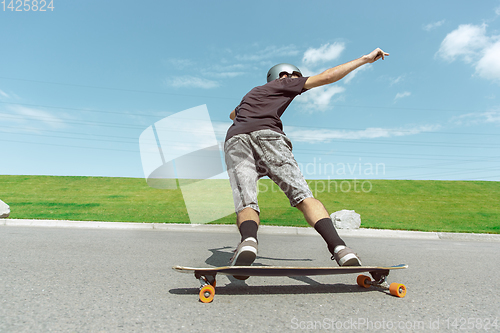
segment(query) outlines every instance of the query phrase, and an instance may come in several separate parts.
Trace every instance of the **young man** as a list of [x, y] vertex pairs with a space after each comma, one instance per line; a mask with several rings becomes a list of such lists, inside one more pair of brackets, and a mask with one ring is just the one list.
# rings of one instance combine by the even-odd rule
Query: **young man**
[[251, 265], [257, 256], [257, 232], [260, 221], [259, 216], [260, 212], [257, 201], [257, 180], [266, 175], [275, 182], [287, 196], [292, 206], [298, 208], [303, 214], [307, 222], [316, 229], [326, 242], [333, 259], [341, 266], [360, 266], [361, 262], [357, 256], [344, 242], [339, 236], [323, 204], [313, 196], [292, 153], [292, 144], [283, 131], [281, 116], [295, 97], [312, 88], [336, 82], [358, 67], [385, 58], [388, 54], [378, 48], [368, 54], [341, 65], [329, 69], [320, 74], [309, 77], [303, 77], [299, 69], [291, 64], [280, 64], [271, 68], [268, 73], [266, 85], [256, 87], [243, 97], [241, 103], [229, 114], [234, 123], [228, 130], [225, 143], [225, 156], [237, 217], [237, 223], [241, 236], [241, 240], [231, 261], [231, 265], [240, 266]]

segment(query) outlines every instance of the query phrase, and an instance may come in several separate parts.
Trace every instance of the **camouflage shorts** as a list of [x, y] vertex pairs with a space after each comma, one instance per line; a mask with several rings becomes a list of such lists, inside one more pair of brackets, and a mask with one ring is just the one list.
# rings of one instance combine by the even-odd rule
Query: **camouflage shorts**
[[286, 136], [271, 130], [260, 130], [247, 134], [241, 134], [231, 137], [225, 144], [225, 159], [232, 189], [235, 208], [237, 213], [248, 207], [260, 212], [257, 199], [258, 190], [257, 183], [260, 178], [266, 176], [273, 180], [288, 197], [290, 204], [294, 207], [306, 198], [313, 196], [292, 153], [292, 144]]

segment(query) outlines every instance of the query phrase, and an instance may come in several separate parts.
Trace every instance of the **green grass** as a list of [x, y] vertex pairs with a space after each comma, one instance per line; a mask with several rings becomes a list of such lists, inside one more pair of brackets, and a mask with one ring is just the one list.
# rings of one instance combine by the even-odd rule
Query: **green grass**
[[[368, 181], [338, 180], [326, 181], [316, 180], [309, 183], [317, 198], [323, 202], [329, 212], [345, 209], [355, 210], [362, 217], [362, 227], [370, 228], [455, 232], [500, 233], [500, 182], [458, 181], [372, 180]], [[11, 218], [54, 219], [94, 221], [139, 222], [159, 222], [190, 223], [180, 189], [174, 190], [161, 190], [148, 187], [144, 179], [125, 178], [26, 176], [0, 176], [0, 198], [11, 206]], [[287, 198], [270, 180], [261, 180], [261, 192], [259, 196], [262, 225], [307, 226], [301, 214], [297, 209], [290, 207]], [[236, 214], [233, 214], [212, 223], [234, 223]]]
[[180, 190], [159, 190], [148, 187], [144, 179], [128, 178], [82, 177], [26, 176], [0, 176], [0, 199], [7, 203], [11, 208], [10, 218], [27, 219], [43, 219], [122, 222], [163, 222], [190, 223]]

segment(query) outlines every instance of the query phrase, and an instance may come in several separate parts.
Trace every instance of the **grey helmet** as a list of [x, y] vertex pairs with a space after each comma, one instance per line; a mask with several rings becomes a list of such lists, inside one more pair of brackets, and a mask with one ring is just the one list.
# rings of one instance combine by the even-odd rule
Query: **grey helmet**
[[296, 66], [286, 63], [282, 63], [274, 66], [268, 71], [267, 76], [267, 82], [270, 82], [274, 80], [279, 78], [281, 73], [295, 74], [299, 76], [299, 77], [303, 77], [301, 72]]

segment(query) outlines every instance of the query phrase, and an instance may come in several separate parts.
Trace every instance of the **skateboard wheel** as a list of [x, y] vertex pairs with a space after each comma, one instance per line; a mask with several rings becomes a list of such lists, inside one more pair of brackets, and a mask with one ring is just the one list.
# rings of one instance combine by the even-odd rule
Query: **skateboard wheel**
[[204, 303], [208, 303], [212, 302], [215, 294], [215, 290], [214, 286], [210, 285], [206, 285], [201, 288], [199, 293], [200, 301]]
[[405, 285], [397, 283], [392, 283], [389, 288], [390, 294], [401, 298], [405, 297], [406, 293], [406, 289]]
[[365, 288], [369, 288], [371, 285], [368, 283], [371, 282], [371, 278], [369, 276], [363, 275], [359, 275], [357, 278], [357, 284], [362, 287]]

